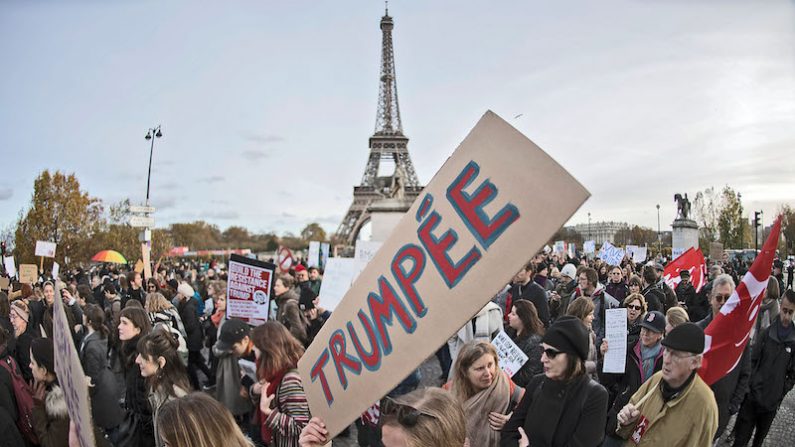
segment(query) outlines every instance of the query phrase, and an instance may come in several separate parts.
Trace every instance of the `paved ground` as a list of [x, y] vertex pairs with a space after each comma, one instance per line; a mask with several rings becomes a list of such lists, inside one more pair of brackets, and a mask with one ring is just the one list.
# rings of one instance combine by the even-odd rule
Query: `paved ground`
[[[764, 444], [765, 447], [795, 446], [795, 389], [784, 398], [784, 400]], [[435, 357], [430, 357], [421, 367], [423, 386], [436, 386], [440, 384], [438, 380], [441, 370]], [[348, 436], [335, 438], [332, 443], [333, 447], [358, 447], [355, 425]], [[729, 435], [725, 434], [718, 443], [718, 447], [731, 447], [732, 438], [727, 442]], [[733, 417], [725, 433], [730, 432], [734, 425]]]

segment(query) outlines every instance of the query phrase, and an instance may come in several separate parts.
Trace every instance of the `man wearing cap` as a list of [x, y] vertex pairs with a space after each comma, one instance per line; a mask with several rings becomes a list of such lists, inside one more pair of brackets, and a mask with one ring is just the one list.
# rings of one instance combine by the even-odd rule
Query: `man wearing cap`
[[218, 361], [216, 372], [216, 385], [215, 398], [231, 411], [235, 417], [239, 418], [249, 413], [253, 408], [249, 399], [242, 397], [246, 394], [241, 392], [241, 386], [247, 391], [256, 381], [254, 377], [247, 375], [241, 377], [238, 359], [249, 357], [249, 361], [254, 361], [249, 334], [251, 329], [248, 324], [238, 319], [231, 319], [223, 322], [220, 328], [217, 342], [213, 347], [213, 352]]
[[623, 439], [627, 439], [635, 445], [648, 446], [682, 445], [704, 447], [711, 446], [718, 423], [718, 410], [712, 391], [696, 373], [702, 362], [705, 338], [703, 330], [693, 323], [686, 322], [676, 327], [663, 340], [663, 362], [662, 369], [645, 382], [631, 398], [629, 403], [618, 413], [616, 434]]
[[665, 283], [664, 274], [664, 266], [658, 262], [654, 262], [654, 270], [656, 274], [657, 281], [656, 282], [656, 287], [663, 292], [664, 298], [663, 302], [664, 306], [664, 312], [677, 305], [677, 296], [673, 289]]
[[298, 288], [308, 288], [312, 285], [309, 281], [309, 274], [305, 266], [298, 264], [295, 268], [295, 276]]
[[[696, 294], [695, 289], [690, 281], [690, 270], [681, 270], [679, 273], [679, 282], [675, 287], [675, 291], [678, 303], [678, 305], [687, 309], [691, 306], [696, 306], [695, 299]], [[701, 318], [694, 320], [691, 316], [691, 321], [697, 321]]]
[[603, 373], [602, 360], [609, 349], [607, 340], [603, 340], [600, 350], [602, 354], [598, 370], [600, 383], [613, 393], [615, 399], [608, 411], [607, 420], [607, 438], [604, 446], [615, 445], [622, 445], [623, 441], [615, 435], [616, 419], [619, 412], [629, 401], [630, 397], [635, 393], [642, 384], [651, 378], [653, 374], [662, 368], [663, 358], [661, 342], [665, 328], [665, 318], [663, 314], [657, 311], [651, 311], [644, 316], [640, 324], [641, 328], [639, 341], [627, 345], [625, 372], [620, 374]]
[[[727, 425], [731, 416], [737, 414], [749, 388], [751, 369], [750, 342], [745, 348], [738, 364], [733, 370], [710, 386], [714, 393], [719, 412], [719, 423], [715, 438], [720, 437]], [[703, 331], [720, 311], [723, 305], [727, 301], [734, 291], [735, 285], [733, 278], [729, 275], [724, 273], [715, 278], [710, 296], [710, 313], [702, 320], [696, 323]]]
[[552, 320], [556, 320], [560, 316], [564, 314], [570, 302], [573, 293], [577, 286], [576, 273], [576, 267], [569, 263], [564, 265], [560, 272], [560, 280], [554, 291], [550, 293], [549, 308]]

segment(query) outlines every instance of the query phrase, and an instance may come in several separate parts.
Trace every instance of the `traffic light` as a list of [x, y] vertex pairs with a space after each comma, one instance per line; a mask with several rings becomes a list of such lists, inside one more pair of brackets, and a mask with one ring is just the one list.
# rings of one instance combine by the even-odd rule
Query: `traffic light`
[[755, 211], [754, 214], [754, 223], [755, 227], [759, 227], [761, 224], [761, 218], [762, 212], [760, 211]]

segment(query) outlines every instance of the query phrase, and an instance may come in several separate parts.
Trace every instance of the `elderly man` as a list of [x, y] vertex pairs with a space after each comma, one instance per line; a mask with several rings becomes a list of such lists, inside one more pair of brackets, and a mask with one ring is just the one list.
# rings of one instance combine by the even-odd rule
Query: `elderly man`
[[662, 369], [645, 382], [631, 398], [629, 403], [617, 415], [618, 425], [615, 433], [620, 437], [640, 446], [686, 445], [704, 447], [711, 446], [718, 423], [718, 412], [713, 393], [696, 372], [702, 363], [705, 337], [703, 331], [693, 323], [683, 323], [672, 330], [663, 340], [663, 362]]
[[[727, 425], [731, 416], [737, 414], [748, 390], [751, 372], [751, 365], [750, 344], [746, 344], [745, 348], [738, 364], [732, 371], [711, 385], [719, 411], [719, 423], [715, 438], [720, 437]], [[731, 276], [725, 273], [719, 275], [714, 279], [712, 289], [709, 297], [710, 313], [702, 320], [695, 323], [702, 329], [706, 329], [713, 319], [720, 311], [723, 305], [733, 293], [735, 288], [735, 282]]]

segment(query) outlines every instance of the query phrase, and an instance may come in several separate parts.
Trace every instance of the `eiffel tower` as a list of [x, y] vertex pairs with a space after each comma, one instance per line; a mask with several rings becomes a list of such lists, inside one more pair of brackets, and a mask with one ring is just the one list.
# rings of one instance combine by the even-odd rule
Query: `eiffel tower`
[[[354, 199], [335, 235], [335, 241], [349, 247], [353, 247], [361, 229], [370, 219], [370, 208], [373, 204], [391, 199], [401, 207], [402, 211], [407, 211], [413, 201], [421, 192], [423, 188], [419, 182], [407, 148], [409, 139], [403, 133], [398, 102], [392, 35], [394, 23], [387, 10], [380, 22], [382, 37], [381, 69], [378, 107], [374, 134], [369, 139], [369, 156], [363, 177], [359, 186], [354, 186]], [[382, 161], [387, 165], [394, 165], [394, 173], [387, 176], [378, 176]]]

